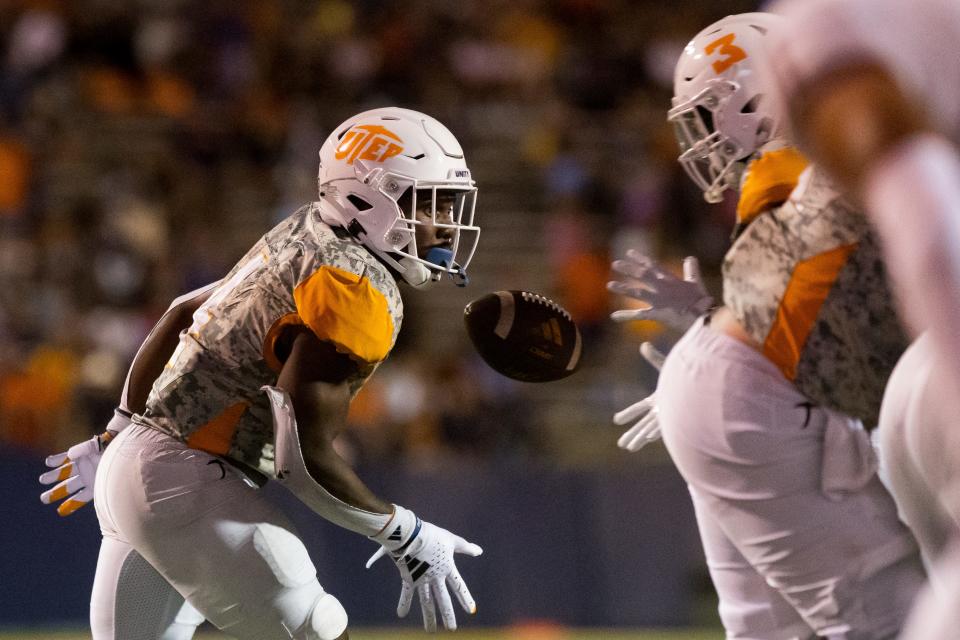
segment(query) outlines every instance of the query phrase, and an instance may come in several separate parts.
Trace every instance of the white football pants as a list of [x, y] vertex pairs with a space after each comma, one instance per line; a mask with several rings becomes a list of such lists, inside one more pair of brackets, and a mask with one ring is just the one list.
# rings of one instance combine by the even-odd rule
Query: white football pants
[[960, 433], [957, 415], [951, 418], [949, 406], [943, 399], [952, 397], [948, 379], [941, 370], [941, 360], [929, 335], [923, 334], [902, 356], [892, 374], [884, 396], [879, 428], [881, 457], [887, 470], [888, 480], [904, 521], [914, 532], [931, 569], [931, 586], [918, 601], [903, 636], [903, 640], [953, 640], [960, 629], [960, 526]]
[[664, 441], [673, 460], [691, 489], [710, 572], [720, 599], [720, 614], [729, 638], [775, 640], [817, 636], [848, 640], [895, 638], [925, 577], [915, 541], [898, 519], [895, 504], [875, 474], [876, 463], [869, 439], [857, 422], [813, 405], [765, 358], [753, 348], [711, 329], [701, 318], [671, 351], [660, 375], [657, 400]]
[[95, 487], [95, 504], [104, 540], [99, 558], [91, 605], [91, 620], [94, 640], [125, 640], [162, 637], [139, 630], [138, 607], [149, 597], [169, 604], [171, 595], [161, 587], [156, 594], [135, 595], [125, 592], [124, 575], [136, 570], [145, 576], [139, 582], [144, 590], [148, 581], [158, 584], [155, 576], [138, 565], [141, 557], [196, 610], [181, 610], [180, 622], [198, 624], [201, 616], [235, 638], [255, 640], [334, 640], [346, 630], [347, 615], [335, 597], [324, 592], [317, 579], [315, 567], [288, 519], [260, 493], [246, 484], [223, 462], [152, 429], [135, 424], [125, 430], [109, 445], [99, 465]]
[[940, 373], [933, 342], [928, 334], [924, 334], [904, 353], [894, 370], [885, 391], [878, 430], [881, 456], [891, 490], [896, 500], [902, 519], [913, 531], [930, 566], [946, 549], [950, 541], [960, 533], [960, 429], [960, 417], [950, 418], [949, 406], [942, 400], [951, 397], [948, 378]]
[[937, 581], [929, 583], [918, 599], [905, 628], [900, 640], [956, 640], [960, 629], [960, 546], [955, 539], [941, 555], [936, 564]]

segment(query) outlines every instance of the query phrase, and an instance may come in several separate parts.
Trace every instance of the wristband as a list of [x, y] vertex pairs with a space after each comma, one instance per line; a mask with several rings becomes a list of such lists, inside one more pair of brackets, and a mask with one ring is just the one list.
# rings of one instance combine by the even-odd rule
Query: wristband
[[132, 422], [132, 416], [133, 414], [121, 407], [117, 407], [114, 411], [114, 415], [108, 423], [105, 432], [110, 434], [110, 440], [129, 426]]
[[376, 534], [368, 537], [373, 541], [377, 542], [392, 553], [397, 554], [402, 553], [418, 536], [422, 527], [422, 521], [411, 511], [398, 505], [394, 505], [395, 510], [392, 518], [382, 530]]

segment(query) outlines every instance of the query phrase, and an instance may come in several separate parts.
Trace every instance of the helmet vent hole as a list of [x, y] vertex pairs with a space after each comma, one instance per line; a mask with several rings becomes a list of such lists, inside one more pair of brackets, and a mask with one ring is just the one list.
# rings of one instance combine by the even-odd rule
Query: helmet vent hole
[[414, 156], [413, 155], [403, 154], [404, 155], [414, 160], [418, 160], [424, 158], [426, 154], [422, 153], [421, 153]]
[[350, 194], [345, 197], [359, 212], [363, 212], [374, 207], [371, 204], [359, 197], [353, 194]]
[[749, 26], [760, 33], [764, 35], [766, 35], [768, 30], [765, 28], [759, 25], [753, 24], [749, 25]]
[[745, 114], [750, 113], [755, 113], [763, 97], [761, 93], [752, 98], [742, 107], [741, 112]]
[[341, 140], [344, 136], [350, 129], [350, 127], [346, 127], [348, 128], [345, 128], [337, 134], [337, 140]]

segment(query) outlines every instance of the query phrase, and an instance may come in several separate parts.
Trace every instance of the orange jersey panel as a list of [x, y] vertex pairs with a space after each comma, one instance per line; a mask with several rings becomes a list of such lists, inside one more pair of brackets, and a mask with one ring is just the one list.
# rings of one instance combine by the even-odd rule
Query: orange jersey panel
[[387, 301], [383, 294], [372, 286], [366, 278], [330, 265], [324, 265], [295, 288], [294, 297], [298, 313], [303, 322], [322, 340], [333, 342], [339, 350], [367, 363], [379, 362], [387, 356], [393, 344], [394, 328]]

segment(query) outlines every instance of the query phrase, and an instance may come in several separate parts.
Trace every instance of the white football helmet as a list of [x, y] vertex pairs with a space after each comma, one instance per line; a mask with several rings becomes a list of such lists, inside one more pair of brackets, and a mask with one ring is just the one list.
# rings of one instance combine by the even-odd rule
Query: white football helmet
[[[473, 224], [477, 190], [458, 141], [446, 127], [430, 116], [407, 109], [388, 107], [363, 112], [348, 119], [334, 130], [321, 147], [318, 179], [321, 219], [330, 225], [342, 227], [393, 268], [412, 286], [422, 286], [448, 272], [458, 285], [466, 284], [466, 269], [476, 248], [480, 229]], [[430, 223], [449, 237], [449, 246], [435, 247], [423, 258], [418, 255], [416, 228]], [[451, 195], [454, 203], [448, 220], [443, 213], [438, 219], [437, 198]], [[418, 199], [422, 210], [425, 197], [430, 200], [431, 223], [417, 220]]]
[[674, 96], [667, 120], [673, 125], [681, 150], [678, 160], [688, 174], [703, 191], [707, 202], [720, 202], [724, 189], [737, 187], [746, 163], [761, 147], [783, 134], [778, 112], [761, 82], [769, 60], [766, 50], [770, 31], [781, 28], [782, 17], [768, 13], [755, 12], [728, 16], [701, 31], [686, 46], [676, 66], [674, 78]]

